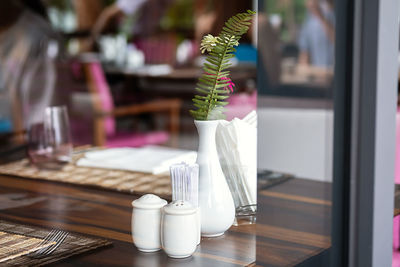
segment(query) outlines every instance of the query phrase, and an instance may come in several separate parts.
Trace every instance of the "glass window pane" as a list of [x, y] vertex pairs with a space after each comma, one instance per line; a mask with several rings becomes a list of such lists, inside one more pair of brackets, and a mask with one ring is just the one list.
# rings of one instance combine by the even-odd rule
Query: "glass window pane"
[[315, 264], [310, 266], [329, 266], [327, 252], [331, 245], [331, 228], [333, 145], [333, 88], [335, 56], [335, 14], [333, 1], [322, 0], [308, 1], [301, 0], [293, 1], [277, 1], [260, 1], [258, 20], [258, 112], [259, 116], [258, 131], [258, 159], [259, 203], [258, 216], [257, 263], [267, 266], [296, 266], [300, 264]]

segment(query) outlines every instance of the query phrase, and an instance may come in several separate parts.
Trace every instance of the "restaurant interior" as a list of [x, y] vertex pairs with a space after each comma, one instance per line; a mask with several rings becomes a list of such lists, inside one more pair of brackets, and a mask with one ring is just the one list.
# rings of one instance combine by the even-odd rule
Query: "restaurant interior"
[[[0, 266], [11, 266], [326, 266], [332, 241], [332, 193], [334, 145], [335, 7], [334, 0], [16, 0], [0, 2]], [[201, 111], [203, 102], [224, 111], [223, 117], [200, 119], [193, 110]], [[239, 34], [223, 61], [216, 67], [217, 53], [229, 34]], [[399, 217], [394, 219], [393, 246], [393, 267], [400, 263], [399, 240]], [[215, 92], [202, 97], [213, 78]], [[215, 121], [213, 132], [204, 124]], [[235, 27], [245, 27], [240, 35]]]

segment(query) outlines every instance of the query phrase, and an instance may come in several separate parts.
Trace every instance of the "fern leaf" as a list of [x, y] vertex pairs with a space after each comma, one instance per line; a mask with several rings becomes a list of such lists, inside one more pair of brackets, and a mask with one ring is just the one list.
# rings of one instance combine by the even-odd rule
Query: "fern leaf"
[[203, 67], [203, 73], [196, 86], [196, 91], [202, 95], [196, 95], [193, 99], [193, 103], [196, 109], [190, 110], [190, 114], [197, 120], [213, 120], [225, 118], [223, 106], [228, 104], [227, 100], [229, 96], [229, 92], [226, 88], [232, 85], [229, 77], [230, 73], [227, 69], [231, 66], [230, 59], [234, 57], [235, 47], [243, 34], [247, 32], [251, 23], [250, 21], [256, 12], [248, 10], [247, 12], [238, 14], [230, 18], [225, 24], [219, 36], [215, 37], [209, 35], [204, 38], [205, 42], [202, 42], [202, 49], [210, 52], [209, 53]]

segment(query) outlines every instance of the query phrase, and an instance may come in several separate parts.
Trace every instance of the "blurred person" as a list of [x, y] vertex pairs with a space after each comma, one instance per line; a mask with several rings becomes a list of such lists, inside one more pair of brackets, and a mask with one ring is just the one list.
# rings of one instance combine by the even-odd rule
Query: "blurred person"
[[93, 0], [72, 0], [72, 3], [76, 14], [77, 22], [77, 29], [80, 31], [85, 31], [91, 29], [92, 29], [103, 9], [104, 8], [103, 1]]
[[[248, 10], [252, 10], [253, 6], [252, 1], [234, 0], [195, 0], [194, 18], [195, 22], [194, 31], [194, 47], [199, 46], [200, 42], [204, 35], [211, 34], [215, 37], [219, 35], [227, 20], [238, 13], [246, 12]], [[238, 60], [245, 59], [245, 61], [256, 63], [256, 53], [255, 49], [251, 44], [255, 44], [254, 27], [255, 23], [253, 22], [248, 32], [241, 39], [239, 47], [236, 48], [236, 57]], [[196, 57], [201, 56], [199, 48], [196, 48], [193, 56]]]
[[299, 38], [298, 42], [300, 51], [299, 58], [299, 64], [329, 68], [333, 66], [334, 62], [335, 23], [335, 18], [332, 0], [307, 0], [306, 5], [308, 12], [299, 34]]
[[260, 69], [263, 69], [264, 74], [258, 78], [259, 88], [274, 88], [278, 86], [280, 82], [281, 72], [281, 61], [282, 57], [281, 52], [281, 44], [279, 38], [279, 33], [275, 30], [273, 26], [270, 22], [268, 15], [260, 12], [257, 19], [258, 25], [258, 50], [259, 60], [258, 64]]
[[40, 0], [16, 0], [14, 1], [0, 1], [0, 116], [12, 120], [12, 131], [18, 132], [28, 128], [29, 126], [42, 120], [44, 109], [50, 105], [53, 99], [56, 76], [54, 60], [58, 52], [58, 45], [56, 41], [56, 37], [47, 19], [46, 10]]
[[126, 16], [137, 16], [136, 23], [138, 25], [133, 25], [133, 35], [145, 36], [149, 36], [153, 34], [157, 31], [159, 25], [160, 19], [169, 5], [174, 0], [117, 0], [115, 3], [105, 8], [99, 16], [92, 30], [92, 41], [97, 40], [101, 33], [102, 33], [112, 20]]
[[195, 5], [195, 15], [194, 13], [195, 21], [195, 30], [194, 28], [195, 41], [198, 45], [199, 44], [204, 35], [208, 34], [211, 30], [216, 21], [217, 15], [216, 11], [209, 5], [211, 5], [210, 1], [200, 0], [196, 0]]
[[121, 17], [125, 15], [133, 15], [149, 0], [117, 0], [115, 3], [105, 8], [100, 14], [96, 21], [92, 30], [92, 40], [96, 40], [112, 20], [116, 18]]
[[[227, 20], [238, 13], [245, 12], [249, 10], [253, 9], [252, 1], [234, 0], [196, 0], [195, 5], [195, 38], [199, 43], [203, 36], [209, 33], [215, 36], [219, 34]], [[243, 36], [241, 43], [242, 42], [248, 42], [251, 38], [252, 30], [249, 30], [247, 35]]]

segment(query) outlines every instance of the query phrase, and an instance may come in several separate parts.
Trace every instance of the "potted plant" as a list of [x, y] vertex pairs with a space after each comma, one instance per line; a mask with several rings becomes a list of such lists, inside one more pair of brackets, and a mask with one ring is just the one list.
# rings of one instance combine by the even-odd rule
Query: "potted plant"
[[255, 12], [249, 10], [244, 13], [240, 13], [230, 18], [225, 24], [219, 36], [215, 37], [209, 34], [202, 39], [200, 49], [202, 53], [208, 52], [207, 58], [203, 68], [204, 72], [197, 83], [196, 90], [198, 94], [194, 96], [193, 101], [195, 109], [190, 111], [195, 120], [195, 124], [199, 135], [199, 144], [197, 162], [199, 165], [199, 204], [201, 212], [201, 231], [203, 236], [209, 237], [220, 236], [232, 225], [235, 215], [235, 208], [231, 193], [229, 189], [220, 165], [216, 148], [215, 137], [216, 129], [220, 120], [225, 119], [224, 110], [224, 106], [228, 104], [227, 100], [231, 91], [227, 88], [232, 88], [232, 83], [229, 77], [230, 73], [228, 69], [231, 66], [230, 59], [234, 57], [235, 47], [239, 45], [239, 40], [248, 30]]

